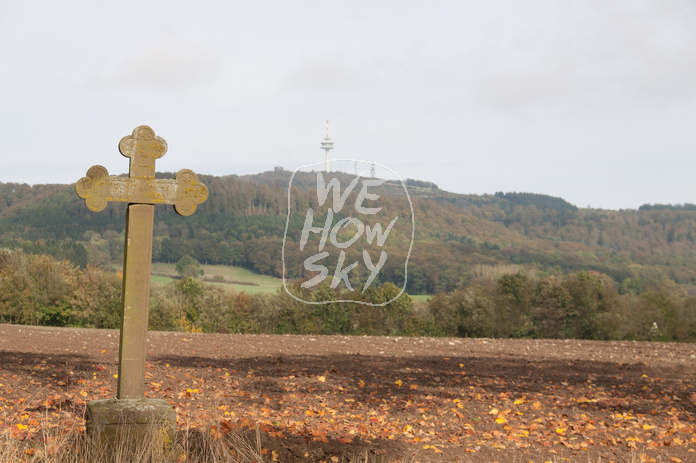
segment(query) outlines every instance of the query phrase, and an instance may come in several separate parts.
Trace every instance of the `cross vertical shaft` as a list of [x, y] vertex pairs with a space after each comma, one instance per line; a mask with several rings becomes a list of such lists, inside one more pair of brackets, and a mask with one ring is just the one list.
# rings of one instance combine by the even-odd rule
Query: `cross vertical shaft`
[[123, 273], [122, 310], [119, 350], [119, 363], [117, 387], [117, 399], [139, 398], [144, 396], [144, 378], [148, 320], [154, 213], [154, 206], [149, 204], [129, 204], [127, 208]]

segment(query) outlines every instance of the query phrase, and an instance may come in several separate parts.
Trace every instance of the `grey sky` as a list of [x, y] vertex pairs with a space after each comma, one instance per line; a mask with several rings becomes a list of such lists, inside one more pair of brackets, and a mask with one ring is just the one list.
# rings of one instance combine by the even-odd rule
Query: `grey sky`
[[329, 118], [335, 157], [370, 159], [390, 167], [405, 177], [435, 182], [443, 189], [463, 193], [522, 191], [557, 195], [581, 207], [636, 208], [644, 203], [696, 203], [696, 191], [692, 178], [696, 171], [696, 2], [690, 1], [419, 1], [302, 1], [245, 2], [0, 1], [0, 149], [3, 154], [0, 182], [71, 183], [81, 178], [92, 164], [103, 164], [112, 174], [127, 172], [127, 160], [118, 154], [116, 143], [138, 125], [147, 124], [168, 141], [169, 153], [157, 163], [159, 172], [183, 168], [214, 175], [254, 173], [280, 165], [288, 169], [323, 159], [319, 145]]

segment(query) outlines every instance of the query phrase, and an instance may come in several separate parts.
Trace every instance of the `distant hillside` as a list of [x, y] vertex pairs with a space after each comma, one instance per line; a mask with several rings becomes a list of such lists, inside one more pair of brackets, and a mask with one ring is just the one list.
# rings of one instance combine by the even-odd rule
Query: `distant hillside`
[[[560, 198], [528, 193], [496, 193], [492, 195], [460, 195], [440, 190], [433, 183], [409, 179], [408, 189], [415, 213], [416, 239], [409, 265], [408, 291], [414, 294], [450, 291], [496, 269], [517, 268], [542, 275], [558, 275], [585, 270], [607, 275], [624, 292], [637, 292], [668, 279], [689, 287], [696, 285], [696, 206], [643, 206], [637, 211], [612, 211], [580, 209]], [[292, 173], [283, 169], [253, 175], [199, 176], [210, 189], [210, 198], [191, 217], [181, 218], [169, 207], [156, 207], [154, 261], [174, 262], [188, 253], [205, 263], [238, 265], [276, 276], [282, 275], [281, 247], [288, 211], [288, 184]], [[122, 259], [125, 204], [111, 204], [102, 212], [92, 213], [75, 193], [72, 185], [22, 185], [0, 183], [0, 247], [22, 247], [26, 252], [45, 253], [69, 259], [80, 265], [109, 265]], [[290, 205], [290, 236], [299, 237], [308, 205], [316, 203], [316, 173], [298, 173], [293, 180], [293, 201]], [[398, 182], [386, 182], [379, 190], [384, 209], [397, 215], [405, 206], [397, 199], [403, 187]], [[287, 255], [290, 277], [306, 277], [297, 256]], [[400, 285], [398, 270], [386, 264], [379, 278]], [[341, 184], [346, 186], [354, 176], [338, 173]], [[406, 247], [398, 246], [390, 250], [390, 255], [406, 252]], [[166, 173], [157, 176], [170, 177], [174, 174]]]

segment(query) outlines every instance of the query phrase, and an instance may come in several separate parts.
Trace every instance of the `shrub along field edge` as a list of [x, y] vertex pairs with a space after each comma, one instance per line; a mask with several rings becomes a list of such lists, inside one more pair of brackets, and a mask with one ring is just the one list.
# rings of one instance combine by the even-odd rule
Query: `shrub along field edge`
[[[507, 338], [558, 338], [622, 340], [696, 341], [696, 299], [670, 280], [637, 294], [619, 294], [611, 281], [599, 274], [582, 272], [562, 277], [538, 277], [519, 272], [472, 280], [467, 286], [448, 293], [438, 294], [425, 300], [404, 294], [396, 298], [401, 289], [390, 283], [368, 288], [364, 293], [339, 291], [322, 284], [311, 291], [301, 288], [298, 280], [290, 283], [293, 293], [303, 293], [306, 299], [326, 304], [310, 305], [290, 297], [282, 288], [265, 285], [267, 277], [259, 277], [256, 285], [240, 285], [230, 290], [229, 285], [208, 283], [191, 276], [151, 287], [149, 329], [154, 330], [171, 330], [222, 333], [321, 334], [482, 337]], [[0, 323], [107, 328], [118, 328], [120, 319], [121, 275], [89, 266], [83, 269], [45, 255], [30, 255], [18, 250], [0, 249]], [[357, 303], [381, 304], [393, 300], [384, 306], [373, 306]]]

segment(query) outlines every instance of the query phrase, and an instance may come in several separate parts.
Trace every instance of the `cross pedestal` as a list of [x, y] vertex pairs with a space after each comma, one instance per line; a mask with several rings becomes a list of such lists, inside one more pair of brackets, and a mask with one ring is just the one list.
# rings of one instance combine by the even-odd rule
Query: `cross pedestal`
[[154, 212], [154, 204], [171, 204], [180, 215], [187, 216], [192, 214], [198, 205], [207, 199], [208, 191], [192, 171], [185, 169], [178, 172], [175, 180], [155, 179], [155, 161], [167, 152], [167, 143], [148, 126], [140, 126], [119, 142], [119, 150], [123, 156], [130, 158], [130, 173], [128, 178], [110, 176], [103, 166], [93, 166], [76, 185], [76, 193], [86, 201], [87, 207], [94, 212], [103, 210], [110, 201], [128, 202], [126, 221], [123, 277], [122, 314], [120, 333], [117, 395], [115, 399], [96, 400], [88, 403], [85, 417], [88, 436], [101, 442], [119, 445], [162, 445], [167, 448], [173, 443], [176, 427], [176, 413], [164, 399], [145, 399], [144, 394], [144, 383], [150, 285]]

